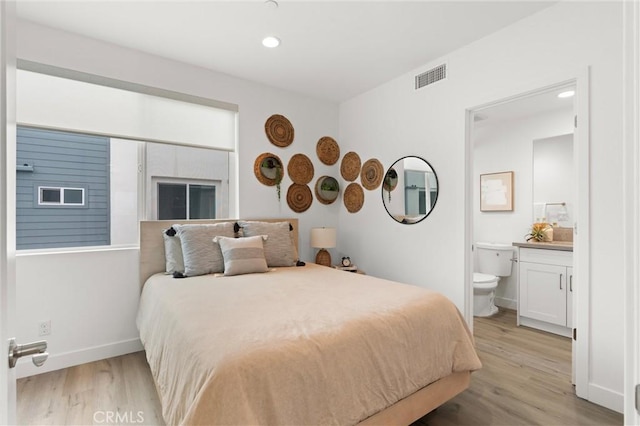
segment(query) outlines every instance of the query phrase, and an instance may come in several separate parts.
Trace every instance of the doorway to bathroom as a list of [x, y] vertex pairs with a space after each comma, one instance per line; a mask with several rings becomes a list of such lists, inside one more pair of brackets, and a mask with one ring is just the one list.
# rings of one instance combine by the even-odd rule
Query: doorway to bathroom
[[[581, 228], [580, 224], [588, 224], [588, 185], [589, 180], [587, 75], [582, 76], [489, 102], [467, 110], [467, 190], [466, 223], [467, 259], [466, 316], [474, 319], [474, 305], [482, 304], [476, 313], [493, 312], [492, 305], [509, 314], [512, 322], [573, 338], [573, 329], [580, 330], [580, 339], [572, 340], [572, 365], [576, 394], [588, 400], [589, 273], [588, 227]], [[560, 272], [554, 270], [554, 286], [568, 289], [571, 285], [571, 295], [566, 290], [562, 314], [568, 321], [560, 326], [550, 325], [553, 321], [529, 320], [522, 315], [528, 304], [521, 299], [527, 294], [526, 279], [519, 280], [518, 246], [531, 237], [533, 223], [550, 223], [557, 235], [555, 245], [563, 245], [561, 257], [570, 264]], [[514, 260], [509, 271], [480, 270], [477, 246], [513, 247], [508, 256]], [[498, 279], [495, 290], [486, 292], [487, 284], [479, 282], [474, 285], [474, 272], [483, 274], [482, 279], [495, 275]], [[548, 305], [545, 294], [533, 297], [530, 303], [536, 315], [542, 310], [535, 306]], [[487, 208], [487, 203], [496, 203], [496, 208]], [[544, 271], [539, 276], [552, 277]], [[492, 319], [483, 315], [483, 321]]]

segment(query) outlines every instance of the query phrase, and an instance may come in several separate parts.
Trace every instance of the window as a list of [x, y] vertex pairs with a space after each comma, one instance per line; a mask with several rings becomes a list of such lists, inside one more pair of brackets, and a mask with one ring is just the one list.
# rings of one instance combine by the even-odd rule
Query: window
[[38, 201], [38, 205], [50, 205], [73, 206], [85, 206], [85, 192], [84, 188], [51, 187], [46, 187], [40, 186], [38, 189], [39, 196]]
[[216, 189], [215, 185], [211, 185], [187, 183], [164, 183], [158, 182], [158, 219], [211, 219], [215, 218], [216, 206]]
[[17, 134], [17, 164], [34, 164], [33, 169], [17, 171], [16, 188], [16, 238], [17, 250], [137, 244], [139, 220], [143, 217], [150, 219], [204, 219], [229, 217], [229, 152], [218, 150], [127, 140], [84, 134], [19, 126]]
[[[237, 106], [221, 102], [127, 82], [77, 73], [45, 65], [25, 62], [17, 73], [17, 97], [22, 105], [18, 112], [16, 171], [16, 246], [17, 250], [93, 246], [129, 246], [138, 244], [138, 224], [141, 219], [155, 220], [162, 217], [182, 217], [186, 219], [230, 217], [230, 192], [235, 186], [229, 175], [230, 163], [234, 161], [237, 123]], [[169, 185], [159, 190], [158, 181]], [[157, 207], [163, 205], [161, 214]]]

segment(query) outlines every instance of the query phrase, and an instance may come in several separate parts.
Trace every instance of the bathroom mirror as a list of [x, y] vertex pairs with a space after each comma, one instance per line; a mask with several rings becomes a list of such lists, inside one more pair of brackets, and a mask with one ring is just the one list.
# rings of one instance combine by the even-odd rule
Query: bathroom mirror
[[381, 188], [383, 203], [388, 214], [399, 223], [408, 224], [415, 224], [425, 219], [432, 212], [438, 197], [438, 181], [436, 173], [430, 164], [422, 158], [417, 156], [406, 156], [396, 161], [387, 171], [384, 176]]
[[547, 138], [534, 140], [533, 147], [533, 221], [539, 221], [544, 220], [549, 223], [555, 223], [561, 227], [572, 227], [573, 201], [575, 190], [573, 159], [573, 134], [565, 134]]

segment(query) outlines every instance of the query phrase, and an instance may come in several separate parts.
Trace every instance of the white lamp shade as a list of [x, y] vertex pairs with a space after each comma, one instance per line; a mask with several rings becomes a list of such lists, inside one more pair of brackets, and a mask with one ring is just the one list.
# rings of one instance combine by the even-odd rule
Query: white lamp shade
[[311, 246], [314, 248], [332, 248], [336, 247], [336, 228], [326, 228], [311, 228]]

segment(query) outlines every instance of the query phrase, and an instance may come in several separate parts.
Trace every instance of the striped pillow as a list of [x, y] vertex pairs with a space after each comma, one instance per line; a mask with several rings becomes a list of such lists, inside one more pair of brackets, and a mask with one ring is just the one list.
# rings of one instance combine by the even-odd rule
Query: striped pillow
[[267, 240], [267, 235], [258, 236], [239, 238], [231, 238], [218, 236], [213, 239], [213, 242], [219, 244], [224, 260], [224, 275], [228, 276], [252, 273], [260, 273], [268, 271], [267, 263], [265, 259], [263, 241]]
[[224, 268], [224, 264], [222, 254], [219, 246], [213, 243], [212, 239], [217, 236], [234, 237], [234, 225], [231, 221], [213, 224], [183, 224], [171, 226], [176, 230], [177, 235], [180, 239], [184, 262], [184, 275], [189, 277], [192, 276], [223, 272]]
[[247, 237], [261, 235], [265, 235], [269, 237], [264, 243], [265, 258], [269, 267], [295, 266], [298, 259], [297, 253], [291, 235], [289, 222], [271, 222], [249, 221], [239, 221], [239, 225], [242, 229], [243, 235]]

